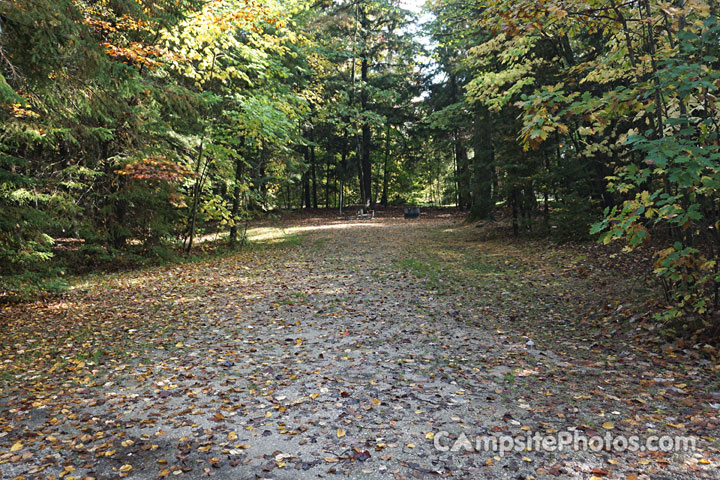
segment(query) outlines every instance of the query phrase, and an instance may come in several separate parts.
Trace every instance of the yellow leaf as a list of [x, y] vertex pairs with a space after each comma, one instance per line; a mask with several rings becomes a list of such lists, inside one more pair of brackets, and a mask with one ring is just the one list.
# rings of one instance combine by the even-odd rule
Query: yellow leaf
[[237, 433], [233, 432], [229, 432], [231, 433], [228, 433], [227, 438], [228, 441], [234, 441], [238, 439], [238, 437]]
[[15, 452], [20, 450], [24, 447], [23, 446], [22, 442], [17, 442], [12, 445], [10, 450], [11, 452]]
[[603, 428], [609, 430], [611, 430], [615, 428], [613, 423], [611, 422], [604, 422], [602, 425]]
[[415, 448], [415, 445], [411, 443], [409, 443], [405, 445], [407, 446], [407, 447], [412, 449]]
[[132, 470], [133, 467], [131, 465], [127, 464], [124, 464], [120, 469], [121, 472], [127, 472], [131, 470]]
[[341, 438], [345, 436], [346, 432], [343, 430], [338, 428], [336, 432], [338, 438]]
[[522, 457], [522, 460], [526, 462], [532, 462], [532, 459], [528, 457]]
[[698, 462], [700, 464], [705, 464], [705, 465], [710, 463], [709, 460], [702, 458], [703, 459], [699, 459]]
[[433, 439], [434, 437], [434, 433], [432, 432], [428, 432], [425, 436], [426, 439]]
[[339, 461], [337, 458], [331, 457], [325, 457], [325, 461], [329, 463], [335, 463]]

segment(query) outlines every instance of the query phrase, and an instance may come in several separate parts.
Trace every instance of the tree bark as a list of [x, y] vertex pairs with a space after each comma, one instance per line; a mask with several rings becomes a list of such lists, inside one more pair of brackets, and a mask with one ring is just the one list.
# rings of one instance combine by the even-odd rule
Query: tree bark
[[[365, 115], [368, 108], [368, 98], [367, 85], [369, 69], [367, 46], [367, 39], [364, 39], [361, 63], [361, 107], [363, 111], [362, 137], [361, 146], [361, 159], [362, 181], [361, 187], [363, 195], [364, 207], [368, 207], [372, 199], [371, 192], [372, 181], [371, 148], [371, 133], [369, 120]], [[369, 26], [369, 22], [364, 10], [361, 8], [361, 25], [365, 36]]]
[[[230, 235], [229, 242], [232, 247], [237, 243], [238, 224], [238, 217], [241, 201], [241, 191], [242, 193], [241, 185], [244, 163], [244, 158], [240, 155], [235, 162], [235, 182], [231, 214], [233, 223], [230, 229]], [[244, 145], [245, 137], [242, 137], [240, 143], [241, 149]]]
[[516, 236], [519, 234], [518, 207], [518, 191], [517, 186], [513, 186], [511, 194], [512, 210], [512, 221], [513, 235]]
[[382, 205], [387, 206], [388, 204], [389, 165], [390, 147], [390, 139], [391, 127], [389, 121], [386, 126], [385, 150], [385, 154], [383, 170], [383, 182], [381, 202]]
[[330, 208], [330, 198], [329, 194], [330, 186], [330, 156], [328, 152], [325, 152], [326, 161], [325, 164], [325, 208]]
[[[303, 175], [303, 200], [300, 202], [303, 203], [305, 208], [310, 208], [311, 206], [310, 176], [310, 172], [306, 171]], [[309, 146], [304, 147], [304, 154], [306, 162], [310, 162]]]
[[198, 176], [194, 185], [193, 192], [193, 201], [191, 213], [191, 220], [187, 237], [186, 253], [190, 252], [193, 244], [197, 219], [197, 212], [199, 204], [199, 198], [201, 194], [204, 182], [204, 178], [207, 166], [201, 169], [201, 164], [204, 150], [205, 132], [203, 132], [196, 161], [196, 173]]
[[316, 164], [315, 147], [310, 145], [310, 161], [311, 169], [312, 191], [312, 200], [313, 208], [318, 209], [317, 183]]

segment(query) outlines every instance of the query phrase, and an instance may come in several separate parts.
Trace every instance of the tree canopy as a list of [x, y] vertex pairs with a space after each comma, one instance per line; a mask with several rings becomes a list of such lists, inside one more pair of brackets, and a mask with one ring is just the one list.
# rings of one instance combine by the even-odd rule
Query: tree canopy
[[241, 240], [243, 223], [251, 216], [278, 209], [331, 208], [418, 204], [458, 206], [476, 220], [507, 220], [516, 235], [545, 235], [556, 240], [621, 241], [626, 249], [650, 249], [655, 257], [655, 274], [666, 296], [661, 316], [672, 328], [718, 332], [720, 230], [720, 153], [718, 149], [719, 27], [715, 0], [484, 0], [428, 0], [421, 16], [394, 0], [8, 0], [0, 2], [0, 273], [3, 279], [2, 298], [9, 298], [36, 284], [48, 288], [63, 275], [64, 265], [53, 260], [69, 240], [78, 243], [71, 260], [88, 268], [134, 255], [163, 257], [173, 247], [189, 252], [205, 232], [227, 231], [230, 245]]

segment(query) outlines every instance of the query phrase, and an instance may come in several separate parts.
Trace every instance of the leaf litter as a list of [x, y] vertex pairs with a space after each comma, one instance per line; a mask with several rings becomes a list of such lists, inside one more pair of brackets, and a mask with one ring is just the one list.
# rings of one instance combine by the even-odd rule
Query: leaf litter
[[[595, 246], [549, 246], [540, 242], [495, 237], [449, 214], [411, 222], [389, 218], [353, 223], [296, 218], [282, 228], [300, 235], [300, 240], [251, 249], [230, 257], [108, 276], [52, 301], [6, 307], [2, 310], [0, 429], [0, 477], [5, 478], [322, 478], [340, 475], [352, 478], [718, 478], [720, 458], [718, 451], [718, 360], [711, 348], [705, 356], [686, 345], [660, 343], [637, 265], [627, 265]], [[462, 435], [552, 433], [576, 429], [587, 434], [694, 435], [699, 448], [691, 453], [544, 452], [438, 452], [434, 447], [436, 432], [448, 432], [451, 439]]]

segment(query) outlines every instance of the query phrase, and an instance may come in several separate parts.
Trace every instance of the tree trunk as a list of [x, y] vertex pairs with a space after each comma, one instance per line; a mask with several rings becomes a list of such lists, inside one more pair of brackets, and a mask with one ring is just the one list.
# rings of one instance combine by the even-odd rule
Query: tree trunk
[[[306, 209], [311, 207], [310, 175], [310, 171], [306, 171], [303, 175], [302, 180], [303, 196], [302, 194], [301, 206], [304, 206]], [[310, 161], [309, 149], [308, 146], [304, 147], [304, 156], [307, 163], [311, 162]]]
[[518, 191], [517, 186], [513, 186], [511, 194], [512, 206], [512, 223], [513, 233], [516, 237], [519, 233], [518, 208]]
[[[371, 193], [372, 180], [371, 149], [371, 133], [369, 121], [365, 114], [368, 108], [368, 98], [367, 85], [369, 68], [368, 55], [366, 48], [366, 42], [363, 42], [363, 49], [361, 63], [361, 106], [363, 113], [361, 152], [362, 183], [361, 187], [363, 195], [364, 207], [369, 207], [372, 198]], [[364, 10], [361, 9], [361, 24], [363, 32], [367, 32], [369, 26], [369, 22]]]
[[312, 191], [312, 202], [313, 208], [318, 209], [317, 184], [316, 163], [315, 148], [314, 146], [310, 146], [310, 161], [311, 169]]
[[344, 200], [343, 196], [344, 190], [344, 183], [342, 179], [340, 180], [339, 197], [339, 214], [342, 215], [343, 211], [343, 204]]
[[191, 212], [191, 219], [187, 236], [186, 253], [190, 252], [193, 244], [196, 226], [198, 205], [199, 205], [199, 198], [201, 194], [204, 181], [204, 174], [206, 169], [201, 170], [201, 166], [204, 149], [205, 132], [203, 132], [198, 152], [196, 163], [196, 174], [198, 174], [193, 190], [193, 202]]
[[[469, 175], [467, 150], [462, 141], [462, 136], [459, 128], [456, 128], [453, 134], [456, 177], [457, 199], [458, 209], [462, 209], [471, 207], [470, 202]], [[450, 76], [450, 95], [452, 103], [457, 103], [459, 99], [457, 79], [454, 74]]]
[[494, 200], [493, 172], [494, 168], [494, 152], [492, 144], [492, 130], [489, 111], [477, 111], [474, 129], [474, 152], [471, 187], [473, 192], [471, 216], [475, 219], [491, 219], [493, 214]]
[[[230, 229], [230, 235], [229, 242], [230, 246], [235, 246], [237, 241], [238, 225], [238, 216], [240, 208], [242, 191], [241, 184], [244, 162], [244, 158], [240, 155], [235, 162], [235, 182], [231, 214], [233, 223]], [[240, 147], [244, 146], [245, 137], [241, 137]]]
[[261, 205], [263, 210], [267, 210], [268, 206], [267, 199], [267, 190], [266, 167], [267, 154], [264, 142], [261, 140], [259, 144], [259, 160], [258, 171], [259, 189], [261, 201]]
[[471, 200], [469, 184], [469, 174], [467, 148], [463, 144], [456, 133], [455, 148], [455, 154], [457, 166], [458, 204], [460, 209], [467, 209], [471, 207]]
[[330, 184], [330, 156], [328, 152], [325, 153], [326, 158], [325, 167], [325, 208], [330, 208], [330, 198], [329, 194]]
[[391, 127], [389, 121], [386, 126], [385, 150], [385, 154], [383, 170], [383, 182], [381, 202], [382, 205], [387, 206], [388, 204], [389, 165], [390, 143], [390, 139]]

